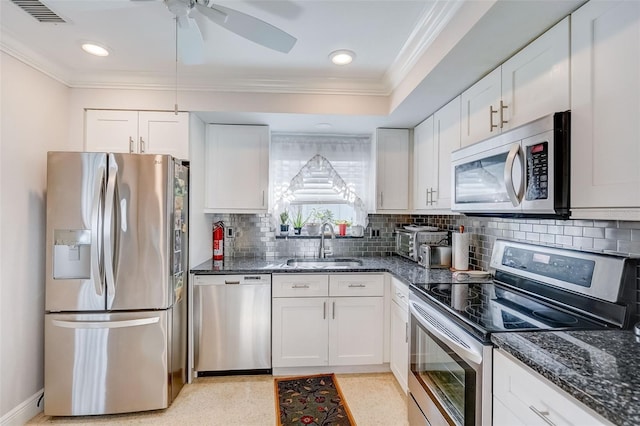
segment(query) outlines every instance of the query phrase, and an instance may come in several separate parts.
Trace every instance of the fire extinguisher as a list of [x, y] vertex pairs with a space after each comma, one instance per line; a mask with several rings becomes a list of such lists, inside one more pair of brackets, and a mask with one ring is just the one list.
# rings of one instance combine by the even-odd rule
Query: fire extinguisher
[[217, 221], [213, 226], [213, 261], [222, 261], [224, 257], [224, 223], [221, 221]]

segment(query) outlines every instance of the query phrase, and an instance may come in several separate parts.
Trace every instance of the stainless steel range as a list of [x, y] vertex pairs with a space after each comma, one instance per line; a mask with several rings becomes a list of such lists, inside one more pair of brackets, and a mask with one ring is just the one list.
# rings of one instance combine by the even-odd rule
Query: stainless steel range
[[493, 273], [493, 279], [437, 284], [412, 285], [410, 297], [410, 329], [409, 420], [411, 425], [490, 425], [492, 420], [491, 405], [492, 348], [490, 337], [493, 332], [623, 328], [631, 327], [636, 317], [636, 285], [638, 274], [638, 260], [619, 256], [584, 252], [498, 240], [494, 246], [490, 265]]

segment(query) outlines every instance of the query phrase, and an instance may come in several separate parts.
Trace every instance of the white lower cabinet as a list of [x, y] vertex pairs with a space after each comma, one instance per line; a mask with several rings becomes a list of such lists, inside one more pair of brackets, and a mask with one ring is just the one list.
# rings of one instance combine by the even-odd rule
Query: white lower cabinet
[[327, 365], [328, 361], [328, 346], [329, 336], [327, 332], [327, 299], [316, 297], [299, 297], [294, 298], [272, 298], [272, 367], [295, 367]]
[[391, 280], [390, 335], [390, 368], [401, 387], [406, 393], [408, 388], [408, 378], [409, 360], [408, 353], [409, 349], [408, 328], [409, 315], [408, 312], [408, 286], [402, 283], [392, 276]]
[[323, 366], [370, 365], [383, 363], [384, 282], [383, 275], [341, 274], [334, 275], [316, 274], [273, 274], [272, 364], [273, 368]]
[[571, 425], [580, 426], [603, 425], [612, 425], [608, 421], [600, 416], [529, 368], [500, 351], [495, 349], [493, 360], [493, 426], [543, 425]]

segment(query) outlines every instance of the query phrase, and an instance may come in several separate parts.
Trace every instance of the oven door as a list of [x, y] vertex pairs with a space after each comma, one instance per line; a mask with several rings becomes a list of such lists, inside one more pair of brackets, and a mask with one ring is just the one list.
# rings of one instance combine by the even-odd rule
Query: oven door
[[[491, 424], [491, 363], [492, 345], [484, 345], [463, 330], [444, 314], [434, 308], [418, 294], [410, 292], [410, 362], [409, 389], [411, 397], [431, 426], [442, 425], [475, 426]], [[425, 423], [412, 421], [412, 425]]]

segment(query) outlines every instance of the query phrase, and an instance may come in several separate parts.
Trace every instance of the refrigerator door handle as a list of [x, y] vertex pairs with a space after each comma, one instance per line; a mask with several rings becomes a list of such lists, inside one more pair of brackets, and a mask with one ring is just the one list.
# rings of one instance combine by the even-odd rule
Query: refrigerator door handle
[[95, 181], [94, 197], [91, 214], [91, 268], [94, 285], [97, 294], [102, 296], [104, 289], [104, 270], [101, 258], [102, 251], [101, 248], [102, 244], [100, 232], [101, 222], [101, 205], [103, 201], [104, 191], [105, 169], [102, 165], [98, 170], [98, 174]]
[[113, 295], [115, 291], [114, 251], [115, 241], [115, 235], [114, 224], [118, 166], [113, 155], [109, 154], [109, 175], [107, 185], [105, 200], [105, 213], [103, 233], [104, 233], [104, 257], [107, 291], [109, 295]]
[[64, 328], [79, 329], [107, 329], [131, 327], [147, 325], [158, 323], [160, 319], [159, 317], [153, 317], [151, 318], [116, 321], [74, 321], [52, 320], [53, 325]]

